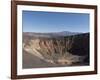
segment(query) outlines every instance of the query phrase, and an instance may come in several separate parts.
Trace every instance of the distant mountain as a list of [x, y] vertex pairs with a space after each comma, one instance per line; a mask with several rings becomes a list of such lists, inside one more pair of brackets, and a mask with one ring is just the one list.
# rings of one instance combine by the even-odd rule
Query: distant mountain
[[68, 36], [80, 34], [82, 33], [76, 32], [64, 31], [56, 33], [57, 35], [62, 36]]
[[48, 38], [55, 37], [61, 37], [74, 35], [81, 34], [83, 33], [74, 32], [64, 31], [60, 32], [56, 32], [46, 33], [42, 33], [30, 32], [24, 32], [23, 36], [24, 35], [25, 36], [38, 37], [44, 37]]

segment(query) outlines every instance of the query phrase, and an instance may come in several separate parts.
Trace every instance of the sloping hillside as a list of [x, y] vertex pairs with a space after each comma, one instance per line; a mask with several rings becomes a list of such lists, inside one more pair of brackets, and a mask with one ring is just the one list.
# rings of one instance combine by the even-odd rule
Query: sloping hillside
[[[80, 34], [78, 33], [79, 34], [74, 34], [74, 33], [71, 35], [56, 36], [57, 34], [55, 36], [51, 36], [52, 35], [50, 34], [49, 34], [45, 36], [44, 34], [39, 34], [43, 36], [40, 36], [35, 33], [36, 34], [32, 33], [24, 33], [23, 40], [23, 68], [35, 68], [48, 67], [52, 67], [69, 66], [74, 66], [89, 65], [89, 33]], [[50, 36], [50, 37], [48, 37], [46, 36]], [[32, 56], [29, 56], [30, 55]]]

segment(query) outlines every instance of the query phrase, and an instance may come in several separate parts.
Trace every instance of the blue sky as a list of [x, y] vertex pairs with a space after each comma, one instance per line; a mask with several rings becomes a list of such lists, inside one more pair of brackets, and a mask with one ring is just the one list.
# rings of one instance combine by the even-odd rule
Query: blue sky
[[22, 14], [22, 18], [23, 32], [42, 32], [40, 33], [44, 32], [42, 33], [47, 32], [59, 32], [64, 31], [79, 32], [89, 32], [89, 14], [77, 13], [68, 13], [56, 12], [52, 12], [36, 11], [23, 11]]

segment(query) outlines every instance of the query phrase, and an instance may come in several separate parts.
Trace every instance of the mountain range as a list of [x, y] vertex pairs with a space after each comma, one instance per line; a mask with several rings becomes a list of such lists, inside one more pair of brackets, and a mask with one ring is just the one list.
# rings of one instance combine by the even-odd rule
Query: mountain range
[[31, 32], [23, 32], [23, 35], [26, 36], [39, 37], [45, 37], [49, 38], [54, 37], [61, 37], [74, 35], [81, 34], [83, 33], [76, 32], [64, 31], [60, 32], [55, 32], [43, 33]]

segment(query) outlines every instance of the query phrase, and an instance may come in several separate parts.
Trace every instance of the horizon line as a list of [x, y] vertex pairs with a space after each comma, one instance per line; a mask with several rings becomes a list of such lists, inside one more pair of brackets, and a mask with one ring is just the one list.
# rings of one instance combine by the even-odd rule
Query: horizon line
[[[38, 33], [55, 33], [64, 32], [68, 32], [79, 33], [89, 33], [89, 31], [85, 32], [81, 32], [71, 31], [60, 31], [56, 32], [58, 31], [53, 32], [55, 31], [47, 32], [36, 32], [30, 31], [29, 32]], [[27, 32], [29, 31], [23, 31], [23, 32]]]

